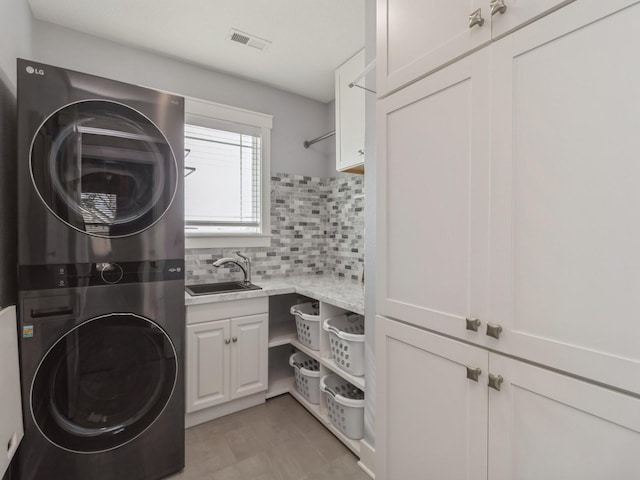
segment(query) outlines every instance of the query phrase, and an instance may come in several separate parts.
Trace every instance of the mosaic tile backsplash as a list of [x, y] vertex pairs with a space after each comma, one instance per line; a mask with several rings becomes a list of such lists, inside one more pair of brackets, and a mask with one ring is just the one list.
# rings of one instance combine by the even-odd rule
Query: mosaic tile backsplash
[[[319, 274], [327, 273], [357, 280], [361, 278], [364, 258], [364, 193], [363, 176], [353, 175], [326, 179], [288, 174], [275, 174], [271, 179], [271, 247], [240, 248], [241, 253], [252, 259], [252, 280], [257, 281], [285, 275], [314, 273]], [[239, 268], [230, 264], [217, 268], [212, 266], [215, 260], [224, 257], [233, 257], [237, 248], [189, 249], [185, 250], [186, 284], [193, 284], [224, 281], [243, 278]]]

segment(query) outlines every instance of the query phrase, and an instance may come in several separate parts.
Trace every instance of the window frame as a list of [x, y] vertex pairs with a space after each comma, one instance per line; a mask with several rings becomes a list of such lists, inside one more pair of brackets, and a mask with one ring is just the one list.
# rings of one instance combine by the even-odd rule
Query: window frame
[[273, 121], [272, 115], [265, 114], [230, 106], [188, 97], [185, 97], [185, 123], [225, 130], [224, 125], [235, 124], [259, 130], [261, 139], [260, 192], [261, 209], [260, 214], [260, 232], [200, 232], [189, 230], [184, 225], [185, 239], [185, 248], [219, 248], [242, 247], [268, 247], [271, 243], [270, 212], [270, 167], [271, 133]]

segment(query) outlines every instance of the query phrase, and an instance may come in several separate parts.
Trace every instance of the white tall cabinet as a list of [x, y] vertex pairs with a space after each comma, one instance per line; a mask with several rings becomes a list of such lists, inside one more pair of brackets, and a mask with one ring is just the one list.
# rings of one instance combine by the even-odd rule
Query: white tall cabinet
[[[416, 472], [435, 478], [544, 479], [640, 478], [639, 465], [633, 454], [640, 445], [638, 417], [640, 388], [640, 324], [634, 314], [640, 293], [640, 223], [634, 209], [640, 202], [637, 124], [640, 117], [640, 68], [634, 60], [640, 44], [640, 4], [637, 0], [521, 1], [505, 1], [506, 11], [462, 34], [462, 26], [452, 27], [449, 21], [461, 6], [458, 2], [413, 2], [406, 0], [379, 0], [379, 4], [378, 119], [377, 314], [377, 479], [415, 478]], [[448, 10], [425, 21], [439, 24], [419, 34], [430, 37], [408, 45], [402, 40], [410, 11], [416, 19], [423, 8]], [[470, 421], [468, 403], [476, 386], [487, 403], [481, 416], [488, 425]], [[458, 352], [470, 349], [484, 358], [488, 369], [461, 361]], [[467, 367], [482, 370], [477, 383], [466, 378]], [[481, 434], [484, 427], [488, 433], [484, 441], [468, 447], [469, 439]], [[488, 386], [489, 373], [502, 380], [500, 391]], [[481, 40], [473, 30], [489, 26], [492, 34]], [[476, 456], [479, 449], [487, 462], [484, 469]], [[399, 365], [412, 362], [403, 377]], [[451, 392], [451, 402], [443, 402], [443, 391]], [[486, 9], [471, 1], [464, 6]]]

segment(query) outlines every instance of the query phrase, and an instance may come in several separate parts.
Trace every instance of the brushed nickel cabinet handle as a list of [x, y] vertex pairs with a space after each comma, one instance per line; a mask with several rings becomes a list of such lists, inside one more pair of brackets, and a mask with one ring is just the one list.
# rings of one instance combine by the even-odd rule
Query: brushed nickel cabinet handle
[[478, 331], [481, 324], [481, 323], [480, 319], [474, 318], [466, 318], [466, 329], [472, 331], [476, 332]]
[[481, 8], [480, 8], [470, 14], [469, 17], [469, 28], [472, 28], [477, 25], [481, 28], [483, 26], [485, 21], [483, 17], [482, 16]]
[[497, 13], [504, 14], [507, 8], [507, 7], [504, 0], [491, 0], [490, 5], [490, 11], [492, 16], [496, 15]]
[[486, 335], [494, 338], [499, 339], [500, 335], [503, 330], [502, 326], [496, 324], [488, 323], [487, 324]]
[[476, 368], [466, 367], [467, 373], [466, 375], [467, 379], [474, 380], [472, 381], [478, 382], [480, 376], [482, 372], [480, 368]]
[[229, 339], [225, 339], [225, 344], [230, 344], [231, 340]]
[[489, 377], [488, 386], [498, 391], [502, 390], [501, 389], [501, 384], [502, 384], [504, 380], [502, 376], [489, 373]]
[[235, 344], [238, 340], [238, 339], [237, 337], [233, 337], [232, 340]]

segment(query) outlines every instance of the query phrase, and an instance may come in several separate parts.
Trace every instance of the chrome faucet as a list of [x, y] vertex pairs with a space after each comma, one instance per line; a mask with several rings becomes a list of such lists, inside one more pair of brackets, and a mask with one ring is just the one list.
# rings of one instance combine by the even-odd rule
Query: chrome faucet
[[246, 284], [251, 282], [251, 262], [250, 258], [240, 253], [240, 251], [236, 251], [235, 254], [243, 260], [244, 260], [246, 267], [245, 278], [246, 276], [245, 280]]
[[211, 264], [215, 267], [220, 267], [227, 263], [231, 263], [235, 264], [243, 271], [244, 277], [244, 283], [248, 285], [251, 281], [251, 262], [249, 258], [243, 255], [238, 251], [234, 253], [240, 258], [225, 257], [220, 259]]

